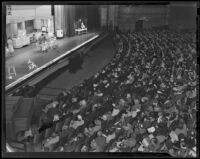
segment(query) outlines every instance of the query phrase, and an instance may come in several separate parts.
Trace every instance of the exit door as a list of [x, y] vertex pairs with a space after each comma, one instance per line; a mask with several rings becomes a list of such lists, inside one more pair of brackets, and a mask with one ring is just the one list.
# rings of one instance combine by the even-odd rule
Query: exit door
[[143, 30], [143, 20], [137, 20], [135, 24], [135, 29], [136, 31], [140, 31]]

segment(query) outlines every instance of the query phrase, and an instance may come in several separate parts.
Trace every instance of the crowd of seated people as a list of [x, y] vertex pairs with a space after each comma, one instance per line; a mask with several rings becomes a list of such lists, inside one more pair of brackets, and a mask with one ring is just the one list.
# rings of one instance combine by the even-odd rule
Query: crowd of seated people
[[55, 152], [167, 152], [174, 156], [179, 156], [183, 157], [190, 156], [196, 156], [196, 94], [197, 90], [196, 60], [195, 33], [189, 32], [176, 32], [168, 30], [161, 30], [157, 31], [151, 30], [152, 31], [134, 32], [117, 32], [114, 38], [116, 53], [111, 62], [93, 76], [79, 85], [74, 87], [69, 91], [61, 92], [56, 99], [44, 107], [40, 119], [39, 125], [35, 126], [25, 133], [28, 138], [27, 142], [29, 146], [31, 145], [30, 151]]

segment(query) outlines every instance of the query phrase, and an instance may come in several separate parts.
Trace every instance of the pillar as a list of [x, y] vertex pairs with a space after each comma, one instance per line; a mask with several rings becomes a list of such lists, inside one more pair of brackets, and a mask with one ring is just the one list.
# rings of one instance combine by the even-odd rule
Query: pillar
[[17, 23], [12, 23], [10, 24], [11, 30], [11, 35], [18, 35], [18, 30]]
[[25, 21], [21, 22], [22, 26], [22, 30], [23, 30], [27, 29], [25, 27]]

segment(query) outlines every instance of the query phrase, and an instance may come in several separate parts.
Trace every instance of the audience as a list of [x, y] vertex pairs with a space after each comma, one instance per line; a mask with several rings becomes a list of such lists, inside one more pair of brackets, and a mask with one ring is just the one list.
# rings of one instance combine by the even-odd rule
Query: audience
[[[117, 32], [114, 37], [114, 41], [116, 49], [116, 53], [110, 63], [92, 77], [86, 80], [81, 84], [73, 88], [68, 92], [63, 92], [59, 94], [57, 99], [48, 105], [43, 110], [43, 117], [41, 117], [41, 121], [40, 128], [45, 122], [45, 118], [53, 122], [52, 133], [48, 138], [41, 140], [44, 148], [40, 151], [57, 152], [167, 152], [174, 156], [185, 157], [196, 157], [196, 89], [197, 81], [196, 68], [197, 64], [196, 62], [195, 33], [191, 32], [177, 32], [169, 30], [149, 30], [151, 31], [133, 32]], [[60, 127], [57, 132], [55, 127]]]

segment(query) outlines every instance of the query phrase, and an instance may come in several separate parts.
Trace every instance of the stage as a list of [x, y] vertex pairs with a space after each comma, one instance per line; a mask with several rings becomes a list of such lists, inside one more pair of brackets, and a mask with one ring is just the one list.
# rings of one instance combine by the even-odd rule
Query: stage
[[[82, 46], [88, 42], [91, 41], [99, 36], [99, 33], [96, 33], [92, 32], [94, 33], [90, 33], [79, 35], [77, 35], [72, 37], [68, 37], [61, 39], [56, 39], [55, 43], [57, 47], [53, 49], [48, 50], [48, 51], [49, 52], [45, 53], [40, 52], [35, 43], [33, 43], [29, 45], [19, 49], [15, 49], [14, 56], [10, 56], [6, 57], [5, 66], [6, 64], [6, 87], [11, 87], [36, 73], [40, 70], [46, 67], [53, 62], [57, 61], [58, 60], [62, 57], [68, 54], [72, 51]], [[9, 77], [8, 70], [10, 66], [14, 66], [16, 72], [16, 76], [15, 77], [14, 75], [12, 79], [7, 78]], [[33, 68], [34, 69], [29, 69], [28, 62], [29, 60], [33, 62], [37, 67]]]

